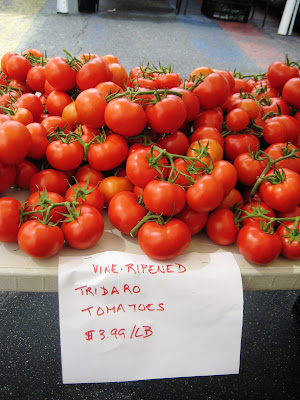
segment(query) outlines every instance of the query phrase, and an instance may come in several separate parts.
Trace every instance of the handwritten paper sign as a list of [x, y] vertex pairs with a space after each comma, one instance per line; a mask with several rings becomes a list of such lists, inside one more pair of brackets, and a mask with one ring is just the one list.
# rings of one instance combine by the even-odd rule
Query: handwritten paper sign
[[218, 253], [206, 254], [190, 253], [168, 262], [157, 262], [143, 255], [137, 255], [120, 252], [106, 252], [88, 257], [59, 257], [59, 306], [63, 383], [97, 383], [179, 377], [231, 374], [238, 374], [239, 370], [243, 307], [243, 293], [239, 267], [231, 253]]

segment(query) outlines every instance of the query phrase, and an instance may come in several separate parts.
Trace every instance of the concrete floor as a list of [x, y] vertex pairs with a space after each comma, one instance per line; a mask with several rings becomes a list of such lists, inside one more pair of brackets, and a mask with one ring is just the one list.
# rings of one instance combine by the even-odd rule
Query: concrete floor
[[[244, 298], [244, 320], [240, 375], [156, 380], [111, 384], [62, 385], [61, 376], [57, 293], [0, 293], [0, 400], [65, 400], [69, 399], [130, 400], [174, 399], [201, 400], [292, 400], [300, 398], [300, 358], [299, 347], [300, 339], [299, 322], [291, 311], [297, 295], [295, 291], [246, 292]], [[277, 34], [279, 18], [268, 14], [264, 28], [262, 26], [263, 10], [256, 8], [253, 18], [247, 24], [209, 19], [202, 15], [200, 2], [189, 0], [186, 14], [176, 14], [174, 0], [139, 1], [100, 0], [98, 13], [78, 13], [77, 1], [68, 1], [69, 14], [56, 14], [56, 0], [15, 0], [7, 1], [1, 0], [0, 5], [1, 22], [0, 57], [7, 51], [22, 51], [32, 47], [47, 52], [47, 56], [63, 55], [63, 48], [75, 55], [85, 52], [94, 52], [100, 54], [115, 54], [127, 70], [144, 63], [170, 65], [183, 77], [187, 77], [194, 68], [205, 65], [213, 68], [236, 69], [245, 74], [264, 72], [272, 61], [283, 60], [286, 54], [298, 61], [300, 52], [300, 35], [296, 31], [290, 36], [281, 36]]]

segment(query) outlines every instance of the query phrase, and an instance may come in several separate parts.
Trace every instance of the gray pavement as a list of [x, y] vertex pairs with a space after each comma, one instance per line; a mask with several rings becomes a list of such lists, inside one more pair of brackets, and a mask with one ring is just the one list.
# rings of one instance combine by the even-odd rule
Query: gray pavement
[[185, 78], [194, 68], [205, 65], [212, 68], [227, 69], [236, 69], [246, 74], [263, 72], [271, 62], [277, 59], [284, 59], [286, 53], [294, 60], [300, 59], [300, 35], [297, 31], [290, 36], [282, 36], [277, 34], [279, 23], [278, 17], [268, 14], [264, 28], [262, 26], [263, 10], [256, 7], [253, 18], [249, 18], [247, 24], [210, 19], [201, 14], [201, 4], [196, 0], [188, 1], [187, 13], [183, 14], [186, 2], [182, 1], [181, 11], [177, 16], [175, 10], [175, 0], [100, 0], [98, 13], [79, 13], [76, 1], [68, 0], [69, 14], [56, 14], [56, 0], [47, 0], [27, 32], [18, 45], [16, 50], [20, 52], [29, 47], [35, 47], [42, 51], [47, 50], [48, 56], [63, 55], [64, 48], [76, 56], [83, 52], [94, 52], [100, 54], [115, 54], [127, 71], [138, 65], [146, 63], [157, 65], [159, 61], [164, 65], [173, 65], [175, 71]]

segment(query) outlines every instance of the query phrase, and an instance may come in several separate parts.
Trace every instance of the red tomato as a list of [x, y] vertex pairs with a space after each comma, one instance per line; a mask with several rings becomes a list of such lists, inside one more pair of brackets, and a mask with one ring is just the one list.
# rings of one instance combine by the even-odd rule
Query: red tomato
[[31, 136], [26, 126], [19, 122], [10, 120], [3, 123], [0, 127], [0, 161], [6, 164], [17, 164], [24, 160], [24, 159], [28, 154], [31, 148], [32, 144]]
[[7, 52], [2, 56], [1, 61], [1, 70], [6, 76], [7, 74], [6, 66], [8, 61], [11, 57], [18, 55], [18, 53], [14, 52]]
[[44, 66], [38, 65], [39, 66], [34, 66], [30, 69], [29, 70], [26, 77], [28, 85], [36, 92], [38, 92], [43, 93], [44, 91], [46, 78], [45, 75], [45, 68]]
[[243, 90], [250, 93], [253, 88], [253, 87], [251, 84], [251, 83], [244, 79], [238, 78], [234, 78], [235, 80], [235, 86], [233, 92], [236, 93], [240, 93], [241, 90]]
[[104, 223], [103, 218], [100, 212], [93, 207], [87, 205], [83, 205], [76, 208], [76, 212], [80, 215], [73, 220], [69, 222], [64, 222], [62, 225], [62, 230], [66, 241], [69, 246], [76, 249], [87, 249], [93, 246], [99, 241], [103, 234], [104, 230]]
[[296, 226], [296, 230], [294, 221], [285, 221], [279, 225], [276, 232], [279, 236], [282, 242], [282, 246], [281, 255], [288, 259], [293, 260], [300, 260], [300, 243], [298, 238], [297, 240], [297, 235], [299, 238], [300, 224], [300, 220]]
[[112, 80], [112, 73], [110, 70], [108, 63], [99, 56], [91, 59], [83, 65], [77, 73], [76, 77], [76, 81], [78, 88], [82, 91], [91, 88], [95, 88], [95, 86], [101, 82], [110, 81]]
[[211, 173], [211, 175], [219, 181], [222, 185], [224, 192], [224, 196], [226, 196], [235, 186], [237, 182], [237, 171], [235, 167], [229, 162], [225, 160], [220, 160], [214, 163], [214, 167]]
[[184, 208], [186, 201], [185, 192], [182, 187], [172, 183], [166, 181], [154, 180], [148, 183], [145, 187], [143, 193], [143, 200], [146, 208], [150, 211], [155, 214], [161, 214], [165, 216], [172, 216], [178, 214]]
[[240, 154], [249, 152], [249, 151], [260, 150], [260, 143], [258, 138], [253, 134], [240, 134], [236, 135], [231, 133], [230, 135], [226, 136], [224, 140], [224, 158], [230, 162], [234, 162], [235, 158]]
[[297, 205], [294, 209], [288, 212], [278, 212], [276, 213], [278, 218], [287, 218], [300, 216], [300, 206]]
[[286, 103], [296, 108], [300, 108], [300, 77], [294, 77], [296, 78], [289, 79], [285, 84], [283, 87], [282, 94], [283, 99], [287, 102]]
[[[25, 212], [35, 211], [37, 212], [27, 216], [25, 220], [37, 219], [37, 217], [41, 219], [46, 216], [47, 210], [49, 206], [53, 203], [61, 203], [65, 202], [64, 198], [60, 194], [53, 192], [41, 193], [43, 192], [33, 192], [27, 199], [25, 203], [25, 208], [26, 206]], [[48, 217], [50, 218], [50, 222], [54, 224], [65, 219], [62, 213], [67, 213], [67, 207], [63, 205], [59, 205], [52, 208], [49, 213]], [[43, 212], [39, 212], [37, 211], [46, 210]]]
[[47, 62], [45, 69], [45, 75], [46, 79], [49, 83], [54, 89], [66, 92], [75, 88], [76, 84], [76, 80], [77, 70], [72, 68], [66, 61], [66, 60], [61, 57], [51, 57]]
[[99, 136], [99, 130], [96, 128], [92, 128], [87, 126], [83, 124], [79, 126], [73, 131], [78, 134], [83, 142], [88, 143], [95, 139], [96, 136]]
[[255, 100], [250, 98], [246, 98], [241, 100], [238, 105], [238, 108], [240, 108], [247, 112], [248, 115], [250, 119], [254, 119], [259, 116], [260, 112], [260, 107], [259, 103]]
[[12, 120], [22, 123], [23, 125], [27, 125], [34, 122], [34, 119], [32, 114], [29, 110], [25, 108], [19, 107], [20, 108], [15, 108], [13, 115], [11, 117]]
[[[263, 200], [268, 206], [277, 211], [283, 212], [287, 212], [293, 210], [296, 206], [300, 204], [300, 175], [293, 171], [287, 168], [282, 168], [282, 171], [285, 175], [284, 180], [279, 183], [274, 184], [265, 180], [261, 183], [259, 190], [261, 196]], [[269, 175], [273, 175], [273, 171], [269, 171], [266, 175], [266, 177]]]
[[225, 195], [222, 201], [217, 207], [219, 210], [219, 208], [224, 209], [224, 208], [231, 209], [237, 206], [241, 206], [244, 203], [243, 198], [241, 194], [237, 189], [233, 188], [226, 196]]
[[221, 145], [216, 140], [212, 139], [200, 139], [191, 143], [187, 151], [186, 155], [189, 157], [198, 157], [199, 155], [198, 150], [205, 149], [203, 156], [200, 156], [198, 160], [194, 160], [197, 167], [202, 167], [209, 166], [213, 163], [223, 159], [223, 150]]
[[221, 134], [216, 128], [209, 126], [203, 126], [194, 130], [193, 134], [191, 135], [189, 139], [189, 143], [193, 143], [193, 142], [197, 141], [197, 139], [201, 140], [204, 139], [211, 139], [216, 140], [221, 146], [223, 150], [224, 148], [224, 140]]
[[[290, 151], [295, 151], [295, 155], [299, 157], [300, 155], [300, 149], [299, 149], [295, 146], [289, 143], [285, 142], [279, 142], [273, 144], [269, 146], [265, 149], [265, 153], [269, 156], [272, 161], [283, 157], [288, 155], [292, 152]], [[278, 166], [287, 168], [292, 170], [298, 173], [299, 175], [300, 171], [300, 158], [299, 158], [291, 157], [293, 158], [288, 158], [277, 162], [276, 165]]]
[[[168, 161], [166, 157], [162, 157], [159, 161], [158, 170], [153, 167], [149, 161], [150, 155], [150, 151], [147, 147], [146, 149], [140, 149], [130, 154], [127, 159], [126, 166], [126, 172], [129, 179], [133, 184], [141, 188], [143, 188], [151, 181], [162, 174], [165, 179], [167, 177], [168, 171], [164, 166], [168, 166]], [[155, 157], [159, 156], [159, 152], [157, 150], [153, 150], [153, 156]]]
[[42, 192], [44, 188], [49, 192], [55, 192], [63, 196], [68, 188], [69, 187], [68, 182], [67, 176], [64, 172], [51, 169], [45, 169], [41, 171], [32, 176], [29, 187], [31, 194], [39, 190]]
[[216, 73], [211, 73], [205, 77], [204, 81], [194, 88], [192, 91], [199, 98], [200, 104], [202, 109], [210, 109], [221, 106], [226, 101], [230, 94], [230, 87], [228, 81], [222, 74]]
[[195, 94], [188, 90], [183, 88], [177, 87], [172, 87], [172, 89], [171, 90], [182, 94], [182, 99], [185, 105], [187, 113], [185, 121], [187, 122], [191, 122], [195, 120], [195, 119], [199, 113], [200, 109], [200, 105], [198, 100]]
[[198, 67], [191, 71], [190, 75], [189, 76], [188, 80], [193, 82], [194, 80], [195, 82], [195, 78], [199, 77], [213, 73], [213, 71], [212, 69], [208, 67], [202, 66], [203, 67]]
[[189, 245], [191, 240], [191, 234], [187, 225], [182, 221], [176, 218], [172, 218], [170, 221], [163, 225], [159, 225], [158, 223], [150, 221], [142, 225], [138, 232], [138, 242], [143, 252], [149, 257], [156, 260], [167, 260], [175, 258], [185, 252]]
[[281, 114], [289, 114], [289, 108], [287, 103], [283, 98], [279, 97], [272, 97], [268, 99], [268, 104], [265, 104], [261, 106], [261, 116], [263, 116], [270, 112], [274, 112], [274, 113], [278, 114], [280, 109]]
[[133, 185], [128, 178], [124, 177], [116, 176], [110, 176], [105, 178], [100, 182], [99, 187], [99, 191], [103, 194], [105, 207], [106, 206], [108, 206], [110, 202], [115, 195], [120, 192], [127, 191], [132, 192], [133, 190]]
[[197, 178], [202, 175], [202, 171], [201, 170], [197, 171], [190, 161], [182, 159], [183, 158], [177, 158], [174, 162], [175, 169], [172, 174], [172, 182], [176, 183], [176, 184], [181, 186], [184, 188], [186, 188], [192, 185]]
[[16, 176], [16, 166], [13, 164], [9, 165], [3, 164], [0, 160], [0, 193], [4, 192], [8, 189], [14, 184]]
[[192, 236], [200, 232], [204, 227], [207, 221], [208, 217], [208, 212], [197, 212], [192, 209], [188, 204], [185, 204], [185, 206], [182, 211], [177, 214], [176, 218], [181, 220], [187, 225], [191, 232]]
[[117, 134], [111, 134], [107, 136], [105, 141], [101, 143], [96, 142], [90, 145], [88, 152], [88, 163], [95, 169], [101, 171], [107, 171], [117, 167], [124, 161], [126, 160], [128, 152], [128, 146], [126, 140], [121, 136]]
[[250, 186], [254, 186], [258, 178], [264, 170], [267, 165], [267, 159], [264, 157], [260, 157], [260, 159], [257, 159], [249, 153], [242, 153], [237, 156], [234, 161], [233, 164], [236, 169], [237, 173], [237, 178], [239, 182], [245, 185]]
[[223, 199], [224, 195], [223, 187], [222, 186], [217, 179], [210, 175], [204, 175], [197, 180], [194, 184], [187, 189], [186, 194], [186, 198], [187, 202], [192, 209], [198, 212], [209, 212], [216, 208], [220, 204]]
[[114, 63], [109, 63], [109, 67], [110, 71], [112, 74], [111, 81], [113, 82], [122, 88], [125, 89], [125, 87], [129, 85], [129, 78], [126, 70], [120, 63], [116, 62]]
[[208, 217], [206, 225], [206, 231], [209, 238], [214, 242], [222, 246], [227, 245], [233, 244], [236, 240], [238, 230], [234, 220], [234, 213], [230, 210], [225, 208], [223, 209], [218, 209], [213, 211]]
[[69, 187], [64, 196], [65, 201], [74, 202], [75, 200], [76, 193], [78, 193], [77, 200], [78, 204], [81, 205], [85, 204], [91, 206], [95, 208], [100, 212], [102, 211], [104, 204], [104, 196], [101, 191], [99, 191], [97, 186], [91, 183], [87, 184], [87, 182], [77, 182], [77, 183]]
[[115, 194], [109, 203], [108, 210], [108, 214], [111, 224], [121, 232], [125, 234], [129, 235], [131, 231], [142, 219], [147, 214], [147, 210], [141, 205], [137, 202], [137, 198], [136, 194], [130, 191], [122, 191]]
[[146, 126], [147, 122], [147, 118], [144, 109], [137, 103], [133, 102], [126, 98], [116, 98], [108, 103], [104, 114], [105, 122], [109, 129], [118, 134], [129, 137], [138, 135], [143, 131]]
[[272, 87], [276, 88], [281, 90], [286, 82], [292, 78], [299, 77], [299, 69], [296, 67], [291, 66], [284, 62], [280, 61], [275, 61], [270, 65], [268, 69], [267, 76], [269, 82]]
[[183, 132], [176, 130], [168, 135], [158, 138], [157, 143], [159, 146], [165, 149], [170, 153], [180, 155], [185, 155], [187, 151], [189, 145], [189, 141], [187, 137]]
[[17, 237], [20, 225], [20, 219], [19, 210], [21, 206], [20, 202], [14, 198], [10, 197], [2, 197], [0, 200], [0, 242], [8, 243], [12, 243], [17, 241]]
[[[245, 205], [241, 207], [242, 213], [241, 211], [240, 218], [242, 218], [248, 214], [244, 213], [246, 212], [250, 214], [253, 214], [253, 208], [257, 208], [258, 207], [260, 208], [262, 213], [268, 217], [272, 218], [276, 217], [276, 215], [273, 209], [271, 209], [268, 205], [263, 202], [259, 202], [254, 200], [250, 200], [252, 201], [245, 204]], [[254, 217], [249, 216], [241, 221], [241, 224], [244, 225], [248, 223], [255, 222], [265, 221], [268, 222], [268, 218]], [[275, 223], [274, 221], [273, 226], [275, 226], [276, 222]]]
[[263, 130], [263, 137], [265, 141], [267, 144], [271, 144], [279, 142], [283, 142], [287, 141], [288, 133], [286, 126], [279, 121], [277, 116], [273, 118], [267, 119]]
[[111, 94], [118, 93], [122, 93], [123, 91], [123, 90], [120, 86], [115, 83], [111, 81], [105, 81], [107, 82], [102, 82], [96, 85], [95, 88], [101, 92], [105, 97]]
[[62, 91], [57, 90], [53, 90], [48, 96], [46, 102], [46, 107], [49, 114], [57, 116], [62, 116], [63, 111], [66, 106], [72, 102], [72, 100], [70, 96], [66, 93]]
[[187, 113], [186, 108], [183, 101], [179, 96], [173, 95], [168, 95], [154, 104], [146, 107], [146, 113], [149, 127], [157, 133], [162, 134], [169, 133], [173, 131], [178, 130], [184, 124], [186, 117]]
[[29, 110], [32, 114], [34, 119], [34, 121], [38, 121], [44, 110], [43, 109], [43, 104], [40, 98], [35, 95], [31, 93], [24, 93], [26, 94], [22, 94], [22, 96], [18, 98], [14, 104], [15, 107], [20, 108], [25, 108]]
[[46, 130], [48, 137], [49, 135], [53, 135], [55, 134], [57, 130], [62, 130], [66, 133], [70, 132], [72, 131], [71, 127], [67, 121], [61, 117], [59, 116], [48, 116], [48, 117], [44, 119], [41, 123], [41, 124]]
[[96, 185], [97, 185], [104, 179], [104, 175], [99, 171], [92, 168], [89, 164], [85, 164], [80, 167], [79, 168], [76, 172], [76, 173], [75, 177], [77, 181], [85, 182], [89, 181], [89, 183]]
[[80, 166], [83, 160], [84, 150], [82, 145], [77, 141], [70, 141], [69, 143], [65, 143], [60, 140], [53, 140], [47, 147], [46, 152], [46, 156], [49, 163], [52, 167], [58, 170], [65, 171], [75, 169]]
[[179, 86], [181, 83], [181, 79], [179, 75], [177, 73], [173, 72], [168, 72], [166, 73], [158, 74], [156, 78], [156, 83], [157, 81], [158, 88], [163, 89], [170, 89]]
[[16, 176], [15, 183], [19, 188], [24, 189], [29, 189], [30, 179], [31, 181], [32, 176], [38, 172], [38, 170], [37, 166], [30, 161], [26, 159], [25, 158], [22, 162], [16, 165]]
[[15, 55], [11, 57], [7, 60], [6, 67], [6, 72], [7, 76], [11, 79], [16, 79], [20, 81], [25, 81], [27, 76], [28, 71], [30, 70], [32, 66], [31, 65], [28, 59], [21, 55]]
[[18, 243], [22, 251], [30, 256], [35, 258], [39, 258], [43, 259], [52, 257], [58, 253], [62, 247], [64, 242], [64, 236], [60, 228], [56, 224], [55, 226], [44, 224], [37, 220], [29, 220], [24, 223], [20, 228], [17, 237]]
[[90, 127], [99, 128], [105, 125], [105, 120], [104, 115], [107, 104], [104, 95], [94, 88], [90, 88], [85, 90], [78, 95], [75, 101], [75, 104], [79, 119], [85, 124]]
[[80, 125], [82, 122], [79, 117], [76, 108], [75, 101], [71, 101], [71, 103], [67, 104], [64, 108], [61, 115], [63, 119], [64, 119], [68, 122], [71, 127], [72, 130], [75, 130], [76, 126]]
[[245, 225], [242, 227], [237, 236], [237, 246], [240, 253], [249, 261], [255, 264], [262, 265], [268, 264], [277, 259], [281, 252], [282, 247], [282, 243], [280, 237], [275, 233], [271, 234], [263, 231], [260, 226], [260, 223], [254, 222]]
[[205, 126], [213, 127], [217, 129], [220, 133], [222, 131], [223, 115], [223, 111], [218, 108], [214, 109], [202, 110], [200, 112], [195, 119], [193, 125], [193, 129], [195, 130], [200, 127]]
[[228, 113], [226, 117], [226, 122], [229, 128], [233, 131], [241, 131], [247, 127], [250, 121], [250, 120], [249, 116], [247, 112], [241, 108], [235, 108]]

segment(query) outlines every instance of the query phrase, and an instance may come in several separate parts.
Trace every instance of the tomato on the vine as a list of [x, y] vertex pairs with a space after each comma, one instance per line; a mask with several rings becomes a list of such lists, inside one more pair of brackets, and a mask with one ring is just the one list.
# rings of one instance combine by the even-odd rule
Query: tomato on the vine
[[32, 141], [31, 136], [26, 126], [19, 122], [10, 120], [3, 123], [0, 127], [0, 161], [6, 164], [17, 164], [24, 160], [24, 159], [28, 154], [30, 150], [32, 145]]
[[201, 212], [209, 212], [216, 208], [220, 204], [223, 199], [224, 195], [224, 191], [222, 185], [217, 179], [210, 175], [204, 175], [197, 180], [194, 184], [187, 189], [186, 194], [186, 198], [187, 202], [194, 211]]
[[300, 243], [299, 238], [300, 224], [299, 220], [298, 224], [293, 221], [283, 221], [279, 226], [276, 231], [280, 238], [282, 242], [282, 246], [281, 255], [288, 259], [293, 260], [300, 260]]
[[182, 126], [185, 121], [187, 113], [186, 108], [183, 101], [179, 96], [175, 95], [168, 95], [162, 98], [154, 104], [146, 106], [146, 113], [149, 127], [156, 132], [160, 134], [170, 133], [171, 132], [177, 130]]
[[67, 222], [63, 222], [61, 230], [62, 229], [66, 242], [70, 247], [78, 249], [87, 249], [92, 247], [99, 241], [103, 234], [104, 230], [104, 223], [103, 218], [100, 212], [95, 208], [88, 205], [83, 205], [76, 208], [75, 212], [79, 215]]
[[45, 224], [38, 220], [30, 220], [23, 223], [18, 232], [17, 240], [20, 247], [23, 252], [32, 257], [44, 259], [45, 258], [49, 258], [57, 254], [61, 249], [64, 243], [64, 236], [62, 230], [56, 225], [51, 225]]
[[143, 206], [139, 204], [137, 199], [137, 195], [131, 191], [125, 191], [127, 190], [116, 193], [113, 197], [109, 203], [108, 208], [108, 214], [111, 224], [121, 232], [125, 234], [129, 235], [131, 231], [147, 214], [147, 210]]
[[66, 171], [70, 170], [75, 169], [80, 166], [83, 160], [84, 150], [82, 145], [76, 140], [65, 143], [60, 140], [54, 140], [47, 146], [46, 153], [46, 157], [50, 165], [57, 170]]
[[161, 225], [156, 222], [152, 221], [145, 222], [138, 231], [138, 242], [143, 252], [149, 257], [156, 260], [165, 260], [172, 259], [182, 254], [189, 246], [191, 239], [191, 233], [187, 225], [182, 221], [176, 218], [172, 218], [169, 222]]
[[206, 231], [209, 238], [214, 242], [222, 246], [227, 245], [233, 244], [236, 240], [238, 231], [237, 225], [235, 223], [234, 217], [234, 213], [230, 210], [226, 208], [218, 209], [213, 211], [209, 214], [208, 219], [206, 225]]
[[[293, 209], [300, 204], [300, 175], [294, 171], [287, 168], [281, 168], [279, 174], [280, 172], [280, 178], [275, 182], [264, 180], [259, 187], [259, 191], [263, 201], [273, 209], [277, 211], [283, 212], [287, 212]], [[269, 177], [275, 174], [273, 172], [272, 170], [267, 173], [265, 177]]]
[[[167, 158], [163, 156], [158, 162], [159, 165], [153, 165], [152, 167], [150, 160], [151, 152], [148, 147], [144, 149], [140, 149], [130, 154], [127, 159], [126, 164], [126, 172], [128, 177], [133, 184], [141, 188], [143, 188], [151, 181], [157, 177], [162, 177], [166, 178], [169, 170], [165, 167], [169, 166]], [[154, 149], [153, 152], [153, 158], [159, 156], [159, 151]]]
[[108, 176], [103, 179], [99, 184], [99, 190], [102, 194], [104, 198], [104, 206], [108, 206], [115, 195], [120, 192], [127, 191], [132, 192], [133, 190], [133, 185], [130, 180], [126, 177], [118, 176]]
[[126, 98], [115, 98], [107, 104], [105, 109], [104, 116], [105, 122], [109, 129], [116, 133], [121, 135], [127, 137], [135, 136], [139, 134], [145, 129], [147, 122], [147, 118], [144, 110], [140, 104], [133, 102]]
[[8, 243], [12, 243], [17, 241], [17, 237], [20, 226], [20, 218], [19, 211], [21, 207], [21, 203], [17, 199], [10, 197], [2, 197], [0, 200], [0, 242]]
[[265, 265], [270, 263], [278, 258], [281, 252], [282, 247], [282, 243], [280, 238], [278, 234], [269, 232], [266, 232], [261, 229], [260, 223], [256, 222], [250, 222], [252, 223], [245, 224], [240, 230], [237, 236], [237, 246], [239, 251], [245, 258], [247, 260], [255, 264], [261, 265]]
[[184, 207], [186, 203], [186, 198], [184, 189], [180, 186], [176, 184], [170, 182], [157, 180], [151, 180], [145, 187], [143, 193], [143, 200], [146, 208], [150, 211], [155, 214], [161, 214], [165, 216], [173, 216], [179, 213]]
[[111, 134], [106, 136], [105, 140], [101, 142], [95, 142], [91, 144], [88, 150], [88, 163], [95, 169], [101, 171], [107, 171], [117, 167], [124, 161], [126, 160], [128, 153], [128, 146], [125, 138], [117, 134]]

